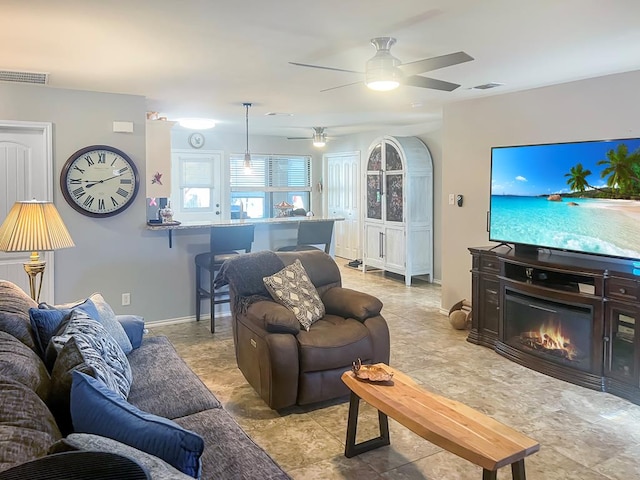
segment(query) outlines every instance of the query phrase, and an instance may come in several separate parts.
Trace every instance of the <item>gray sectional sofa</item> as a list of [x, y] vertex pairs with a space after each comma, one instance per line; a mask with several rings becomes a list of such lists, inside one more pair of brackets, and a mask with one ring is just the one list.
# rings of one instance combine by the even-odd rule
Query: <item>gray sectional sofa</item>
[[[200, 435], [204, 441], [204, 450], [201, 457], [203, 479], [285, 479], [290, 478], [264, 451], [249, 438], [216, 398], [182, 360], [166, 337], [147, 336], [140, 345], [128, 354], [133, 379], [127, 401], [141, 410], [170, 419], [179, 425]], [[9, 282], [0, 280], [0, 478], [14, 466], [32, 461], [49, 454], [69, 450], [85, 450], [108, 449], [125, 456], [138, 456], [138, 451], [127, 446], [117, 449], [118, 442], [103, 440], [95, 435], [71, 433], [65, 440], [48, 404], [54, 383], [41, 358], [29, 320], [29, 308], [38, 306], [21, 290]], [[152, 478], [190, 478], [155, 458], [140, 452], [140, 457], [135, 459], [149, 470]]]

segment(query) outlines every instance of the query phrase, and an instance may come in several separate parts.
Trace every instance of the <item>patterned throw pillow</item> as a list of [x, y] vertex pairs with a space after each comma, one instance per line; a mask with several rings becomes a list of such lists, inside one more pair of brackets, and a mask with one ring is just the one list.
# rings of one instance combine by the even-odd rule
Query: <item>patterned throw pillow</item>
[[[96, 315], [91, 317], [101, 323], [122, 349], [126, 355], [132, 351], [132, 345], [122, 325], [119, 323], [113, 310], [100, 293], [93, 293], [87, 299], [69, 303], [54, 306], [43, 303], [39, 304], [39, 308], [48, 310], [52, 309], [63, 310], [68, 310], [77, 308], [88, 303], [95, 309], [93, 311], [85, 308], [91, 315], [95, 311]], [[47, 344], [45, 340], [43, 348], [46, 348]]]
[[117, 377], [107, 363], [93, 346], [93, 339], [87, 334], [77, 333], [70, 337], [57, 357], [51, 375], [51, 390], [49, 400], [49, 405], [63, 434], [68, 434], [73, 430], [70, 407], [70, 398], [73, 372], [78, 371], [94, 377], [119, 397], [125, 399], [129, 390], [123, 391], [122, 379]]
[[87, 313], [92, 318], [97, 319], [99, 314], [95, 306], [91, 300], [87, 299], [82, 303], [77, 305], [72, 308], [59, 309], [55, 308], [33, 308], [29, 309], [29, 314], [32, 327], [41, 356], [44, 360], [44, 355], [51, 338], [56, 332], [65, 319], [68, 319], [74, 309], [80, 309]]
[[128, 396], [132, 381], [132, 373], [128, 359], [117, 343], [100, 323], [93, 319], [82, 310], [74, 310], [68, 323], [61, 332], [51, 338], [50, 347], [55, 349], [60, 355], [69, 340], [74, 336], [76, 346], [89, 366], [93, 367], [96, 372], [95, 377], [102, 381], [107, 387], [113, 390], [125, 399]]
[[325, 315], [325, 308], [319, 296], [315, 287], [311, 282], [300, 260], [296, 259], [294, 263], [286, 267], [273, 275], [263, 278], [265, 286], [275, 301], [290, 309], [294, 314], [302, 326], [308, 331], [311, 325]]

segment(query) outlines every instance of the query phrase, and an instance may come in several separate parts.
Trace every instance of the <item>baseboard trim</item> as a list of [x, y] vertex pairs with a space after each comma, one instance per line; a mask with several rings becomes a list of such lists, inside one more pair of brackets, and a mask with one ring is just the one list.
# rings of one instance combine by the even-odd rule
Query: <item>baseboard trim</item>
[[193, 322], [197, 321], [196, 320], [195, 316], [191, 316], [187, 317], [183, 317], [170, 319], [166, 319], [148, 322], [145, 322], [145, 327], [150, 328], [164, 326], [179, 324]]

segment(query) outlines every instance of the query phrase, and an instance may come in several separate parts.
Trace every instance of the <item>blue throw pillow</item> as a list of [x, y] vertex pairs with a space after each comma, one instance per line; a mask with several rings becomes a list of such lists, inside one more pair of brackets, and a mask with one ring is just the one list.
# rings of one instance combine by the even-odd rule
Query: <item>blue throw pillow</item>
[[[43, 359], [48, 343], [65, 318], [70, 315], [73, 309], [50, 309], [30, 308], [29, 311], [30, 320], [37, 345], [41, 356]], [[97, 319], [99, 314], [94, 303], [89, 298], [86, 301], [74, 307], [82, 310], [88, 314], [92, 319]]]
[[136, 315], [116, 315], [116, 319], [123, 328], [131, 344], [133, 350], [141, 346], [145, 330], [144, 318]]
[[106, 387], [99, 381], [78, 371], [74, 371], [71, 392], [71, 416], [75, 433], [89, 433], [99, 435], [113, 439], [158, 457], [184, 473], [196, 478], [200, 478], [201, 470], [200, 458], [204, 449], [204, 441], [199, 435], [181, 427], [173, 421], [140, 410], [127, 402]]

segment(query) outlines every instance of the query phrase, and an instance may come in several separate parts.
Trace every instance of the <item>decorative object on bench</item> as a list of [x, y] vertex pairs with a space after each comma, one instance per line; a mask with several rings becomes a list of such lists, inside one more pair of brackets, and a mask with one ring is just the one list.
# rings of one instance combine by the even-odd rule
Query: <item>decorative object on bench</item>
[[[231, 301], [233, 334], [237, 364], [248, 382], [271, 408], [279, 409], [298, 404], [304, 405], [348, 395], [348, 390], [340, 379], [341, 374], [351, 367], [354, 358], [359, 357], [366, 363], [389, 362], [389, 333], [386, 321], [381, 315], [382, 301], [370, 295], [342, 287], [340, 272], [334, 260], [321, 250], [295, 252], [257, 252], [230, 259], [223, 266], [217, 278], [216, 285], [229, 283]], [[290, 309], [274, 301], [262, 279], [278, 272], [288, 265], [294, 264], [296, 260], [300, 261], [325, 308], [324, 315], [305, 329]]]
[[352, 365], [352, 370], [356, 378], [375, 382], [388, 382], [392, 380], [393, 376], [393, 372], [389, 372], [382, 365], [363, 365], [359, 357]]
[[[496, 480], [498, 468], [511, 465], [513, 480], [525, 480], [524, 458], [538, 451], [540, 446], [536, 441], [513, 429], [461, 403], [424, 390], [409, 377], [385, 364], [377, 365], [395, 374], [393, 385], [359, 381], [351, 370], [343, 373], [342, 379], [351, 392], [345, 451], [345, 455], [349, 458], [367, 451], [390, 444], [388, 416], [430, 442], [483, 468], [483, 480]], [[380, 437], [355, 444], [356, 437], [359, 403], [361, 399], [378, 410]]]

